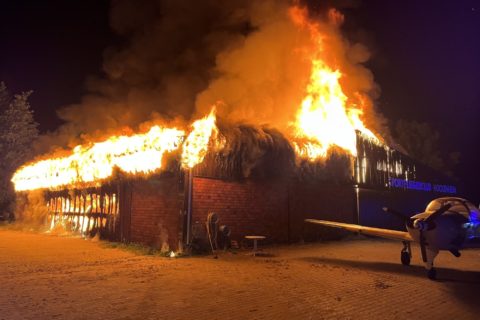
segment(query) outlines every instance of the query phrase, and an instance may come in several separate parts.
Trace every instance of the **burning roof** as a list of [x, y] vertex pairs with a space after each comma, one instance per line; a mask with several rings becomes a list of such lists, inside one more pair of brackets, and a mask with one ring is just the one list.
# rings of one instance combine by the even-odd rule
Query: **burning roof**
[[174, 128], [165, 128], [158, 126], [154, 126], [146, 133], [129, 136], [112, 136], [108, 140], [88, 145], [80, 145], [75, 147], [70, 156], [39, 161], [21, 168], [17, 171], [12, 179], [17, 191], [30, 190], [44, 188], [54, 188], [75, 185], [98, 183], [112, 176], [115, 167], [123, 172], [131, 174], [149, 174], [162, 169], [162, 159], [164, 154], [179, 149], [183, 145], [182, 164], [186, 167], [193, 167], [204, 159], [210, 137], [216, 128], [214, 111], [213, 109], [210, 115], [193, 123], [193, 129], [184, 142], [185, 131]]

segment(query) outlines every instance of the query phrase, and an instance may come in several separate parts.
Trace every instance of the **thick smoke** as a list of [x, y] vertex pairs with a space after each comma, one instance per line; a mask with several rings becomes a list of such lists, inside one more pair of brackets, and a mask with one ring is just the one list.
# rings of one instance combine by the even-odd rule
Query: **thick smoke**
[[42, 138], [41, 147], [50, 145], [71, 146], [86, 140], [97, 140], [111, 134], [117, 134], [128, 127], [138, 130], [137, 126], [144, 122], [153, 120], [170, 121], [180, 118], [189, 121], [195, 110], [195, 101], [197, 94], [205, 89], [214, 75], [214, 69], [216, 56], [238, 41], [238, 38], [249, 32], [247, 9], [248, 5], [245, 1], [232, 0], [221, 2], [213, 0], [201, 1], [176, 0], [156, 1], [112, 0], [110, 16], [111, 27], [125, 42], [122, 46], [105, 50], [103, 67], [104, 77], [89, 79], [87, 83], [88, 94], [83, 97], [80, 103], [63, 108], [57, 113], [66, 123], [55, 134]]
[[[305, 90], [310, 77], [311, 55], [316, 49], [317, 43], [312, 39], [308, 26], [300, 26], [293, 21], [288, 2], [262, 1], [253, 6], [250, 12], [250, 20], [256, 31], [243, 38], [235, 47], [227, 48], [217, 56], [215, 70], [219, 76], [212, 80], [207, 89], [198, 95], [197, 106], [201, 113], [205, 113], [213, 102], [221, 98], [228, 108], [220, 110], [220, 115], [232, 120], [261, 124], [267, 124], [282, 130], [295, 119], [295, 115], [305, 95]], [[343, 73], [341, 84], [347, 97], [355, 97], [356, 93], [376, 95], [376, 89], [371, 72], [361, 64], [369, 59], [369, 51], [360, 44], [350, 45], [342, 36], [339, 29], [343, 18], [338, 12], [331, 10], [326, 14], [309, 17], [316, 22], [323, 37], [323, 46], [322, 59], [329, 65]], [[365, 101], [368, 110], [373, 110], [371, 101]]]
[[[289, 11], [292, 3], [286, 0], [231, 0], [227, 1], [205, 0], [199, 1], [175, 0], [142, 1], [134, 0], [114, 0], [111, 4], [110, 20], [112, 29], [125, 41], [123, 46], [106, 50], [103, 65], [104, 77], [88, 80], [88, 93], [79, 104], [68, 106], [57, 112], [66, 123], [55, 134], [44, 136], [40, 146], [71, 146], [87, 140], [98, 140], [108, 135], [137, 130], [142, 123], [159, 121], [182, 125], [208, 113], [212, 104], [218, 101], [224, 102], [218, 110], [219, 117], [231, 122], [239, 122], [276, 128], [284, 132], [292, 121], [305, 93], [305, 88], [309, 78], [310, 64], [305, 54], [313, 46], [309, 31], [301, 28], [292, 21]], [[347, 96], [353, 96], [356, 91], [375, 97], [377, 91], [371, 73], [361, 64], [369, 58], [368, 50], [360, 44], [349, 44], [340, 34], [341, 16], [322, 10], [321, 14], [310, 18], [318, 22], [319, 28], [325, 36], [325, 60], [343, 72], [342, 85]], [[370, 101], [366, 101], [367, 126], [374, 129], [379, 122]]]

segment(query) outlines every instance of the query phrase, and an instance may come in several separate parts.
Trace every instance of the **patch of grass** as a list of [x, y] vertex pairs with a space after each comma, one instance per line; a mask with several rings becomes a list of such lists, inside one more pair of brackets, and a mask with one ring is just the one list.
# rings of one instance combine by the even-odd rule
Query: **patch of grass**
[[[102, 247], [107, 248], [112, 248], [124, 250], [133, 253], [137, 255], [145, 255], [165, 257], [169, 257], [171, 252], [172, 251], [163, 252], [157, 249], [151, 247], [136, 243], [127, 243], [129, 244], [117, 242], [106, 241], [102, 243]], [[177, 253], [176, 257], [180, 257]]]

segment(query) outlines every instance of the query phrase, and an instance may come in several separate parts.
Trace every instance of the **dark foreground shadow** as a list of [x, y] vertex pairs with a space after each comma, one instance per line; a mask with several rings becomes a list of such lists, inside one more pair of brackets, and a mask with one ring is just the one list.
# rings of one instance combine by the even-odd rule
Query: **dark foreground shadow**
[[[437, 278], [436, 282], [444, 285], [451, 293], [452, 297], [463, 303], [470, 309], [480, 311], [480, 305], [478, 300], [478, 296], [480, 292], [480, 271], [468, 271], [437, 267]], [[427, 279], [425, 267], [416, 265], [408, 266], [404, 266], [399, 263], [379, 262], [357, 261], [325, 257], [305, 257], [300, 259], [313, 264], [341, 266], [350, 269], [359, 269], [407, 275]]]
[[[424, 267], [416, 265], [404, 266], [399, 263], [358, 261], [324, 257], [306, 257], [301, 259], [310, 263], [321, 264], [328, 264], [352, 268], [365, 269], [373, 271], [386, 272], [415, 276], [425, 278], [426, 276], [426, 271]], [[437, 282], [449, 282], [462, 283], [476, 285], [480, 285], [480, 271], [468, 271], [453, 269], [438, 267], [436, 267], [437, 271]]]

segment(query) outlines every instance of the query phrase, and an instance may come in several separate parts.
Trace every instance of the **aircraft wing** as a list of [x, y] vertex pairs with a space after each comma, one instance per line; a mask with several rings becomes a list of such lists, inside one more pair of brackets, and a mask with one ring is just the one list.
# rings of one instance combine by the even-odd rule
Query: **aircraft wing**
[[386, 229], [379, 228], [369, 227], [353, 224], [342, 223], [322, 220], [310, 219], [305, 219], [305, 222], [343, 229], [354, 232], [390, 239], [404, 241], [413, 241], [413, 240], [409, 233], [401, 231]]

